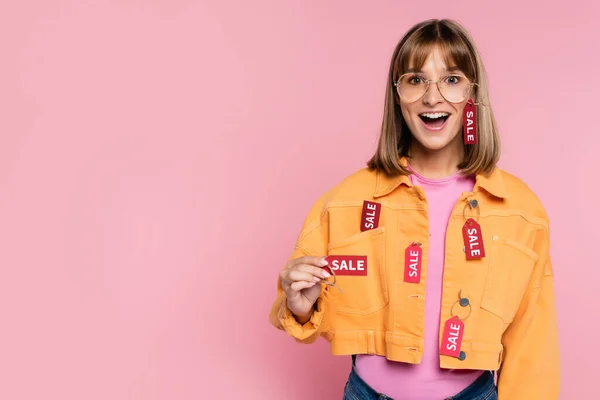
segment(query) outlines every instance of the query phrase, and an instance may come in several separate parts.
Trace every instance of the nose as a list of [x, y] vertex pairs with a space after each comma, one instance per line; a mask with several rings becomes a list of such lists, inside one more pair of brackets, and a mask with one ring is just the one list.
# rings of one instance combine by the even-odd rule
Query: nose
[[429, 86], [426, 91], [423, 97], [423, 102], [426, 104], [432, 106], [444, 102], [444, 99], [440, 92], [438, 84], [435, 82], [430, 82]]

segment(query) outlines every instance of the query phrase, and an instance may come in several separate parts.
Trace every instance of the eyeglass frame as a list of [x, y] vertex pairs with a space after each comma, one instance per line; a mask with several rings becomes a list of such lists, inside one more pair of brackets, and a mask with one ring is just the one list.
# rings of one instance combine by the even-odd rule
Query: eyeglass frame
[[[415, 102], [421, 99], [427, 92], [429, 88], [431, 83], [435, 83], [441, 96], [447, 101], [454, 104], [460, 103], [468, 98], [468, 95], [462, 100], [458, 102], [453, 102], [449, 100], [445, 97], [440, 89], [439, 83], [444, 79], [450, 77], [454, 76], [459, 77], [466, 79], [470, 83], [467, 87], [470, 92], [473, 86], [479, 86], [478, 84], [470, 81], [470, 79], [465, 76], [457, 75], [448, 75], [440, 77], [436, 80], [431, 80], [422, 76], [418, 76], [426, 82], [426, 87], [422, 95], [416, 99], [410, 102], [411, 103]], [[398, 87], [401, 79], [403, 76], [411, 74], [416, 74], [413, 72], [408, 72], [399, 76], [397, 80], [393, 84], [396, 89], [396, 93], [398, 94], [399, 98], [401, 98]]]

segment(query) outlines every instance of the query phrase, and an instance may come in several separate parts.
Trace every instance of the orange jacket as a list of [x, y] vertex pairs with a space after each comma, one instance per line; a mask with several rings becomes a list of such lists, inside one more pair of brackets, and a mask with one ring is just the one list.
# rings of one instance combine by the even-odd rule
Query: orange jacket
[[[453, 369], [499, 370], [498, 387], [500, 400], [557, 399], [559, 389], [559, 360], [552, 265], [549, 254], [549, 222], [543, 207], [531, 190], [519, 179], [497, 168], [490, 176], [477, 175], [474, 192], [463, 194], [453, 209], [447, 228], [440, 326], [440, 344], [446, 320], [456, 316], [464, 321], [460, 357], [440, 355], [440, 367]], [[270, 324], [285, 331], [299, 342], [312, 344], [320, 335], [328, 340], [333, 355], [376, 354], [395, 361], [418, 364], [423, 356], [425, 282], [427, 274], [428, 219], [426, 198], [421, 188], [412, 186], [407, 176], [388, 177], [380, 172], [363, 169], [348, 177], [321, 197], [309, 212], [290, 259], [302, 256], [345, 255], [366, 256], [366, 276], [336, 275], [337, 283], [343, 291], [325, 284], [310, 321], [301, 326], [287, 307], [284, 294], [278, 281], [277, 296], [270, 313]], [[481, 226], [485, 257], [467, 261], [463, 230], [467, 218], [474, 218]], [[405, 249], [414, 242], [422, 243], [423, 254], [420, 284], [404, 282]], [[380, 203], [379, 224], [373, 229], [361, 231], [364, 200]], [[472, 208], [471, 199], [476, 199], [479, 206]]]

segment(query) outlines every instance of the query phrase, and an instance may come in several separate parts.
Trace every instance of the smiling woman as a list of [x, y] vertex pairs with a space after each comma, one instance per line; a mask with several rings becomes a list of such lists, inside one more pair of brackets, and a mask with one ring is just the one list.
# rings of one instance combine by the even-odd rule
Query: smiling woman
[[[413, 27], [398, 44], [392, 56], [385, 99], [383, 125], [377, 153], [369, 162], [369, 167], [382, 170], [390, 174], [410, 172], [400, 164], [398, 156], [408, 156], [410, 151], [414, 159], [436, 150], [435, 158], [439, 159], [440, 155], [460, 156], [459, 168], [468, 174], [489, 173], [494, 169], [500, 156], [500, 142], [495, 120], [489, 101], [486, 77], [483, 63], [468, 32], [454, 21], [445, 20], [438, 24], [420, 24]], [[477, 146], [464, 146], [459, 135], [463, 126], [465, 106], [470, 98], [478, 107], [478, 118], [476, 122], [480, 133], [476, 139]]]
[[399, 42], [393, 54], [388, 75], [382, 128], [376, 152], [366, 167], [343, 180], [318, 200], [308, 215], [288, 263], [279, 273], [277, 296], [270, 313], [270, 322], [302, 343], [311, 343], [321, 336], [330, 342], [333, 355], [351, 355], [353, 360], [343, 399], [479, 400], [556, 399], [558, 395], [559, 361], [555, 313], [553, 271], [549, 253], [549, 221], [543, 206], [523, 181], [496, 167], [500, 154], [499, 135], [489, 98], [483, 64], [471, 37], [462, 26], [451, 20], [427, 20], [411, 28]]

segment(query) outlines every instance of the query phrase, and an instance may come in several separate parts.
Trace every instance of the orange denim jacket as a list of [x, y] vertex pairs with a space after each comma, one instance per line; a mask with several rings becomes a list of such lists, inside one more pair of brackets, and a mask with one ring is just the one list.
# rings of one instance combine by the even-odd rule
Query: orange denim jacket
[[[440, 324], [440, 343], [445, 322], [454, 315], [464, 320], [464, 328], [461, 349], [464, 359], [440, 355], [440, 367], [450, 369], [498, 370], [498, 390], [500, 400], [557, 399], [559, 389], [559, 359], [552, 266], [549, 254], [549, 222], [543, 206], [534, 194], [522, 181], [498, 168], [489, 176], [477, 175], [473, 193], [463, 193], [453, 210], [447, 227]], [[363, 169], [348, 177], [321, 197], [308, 214], [290, 259], [306, 255], [358, 255], [367, 257], [367, 276], [335, 276], [342, 290], [322, 284], [323, 289], [310, 320], [301, 325], [286, 306], [285, 295], [278, 280], [277, 295], [270, 312], [270, 323], [278, 329], [284, 330], [298, 342], [311, 343], [321, 336], [328, 340], [333, 355], [376, 354], [398, 362], [419, 364], [423, 355], [425, 282], [427, 275], [428, 224], [427, 203], [423, 190], [411, 184], [408, 176], [389, 177], [380, 172]], [[486, 257], [467, 261], [462, 233], [466, 218], [472, 218], [480, 224]], [[423, 253], [421, 279], [417, 284], [404, 282], [405, 249], [413, 242], [422, 242]], [[375, 229], [360, 231], [364, 199], [381, 204], [379, 224]], [[474, 198], [479, 206], [472, 209], [468, 203]]]

